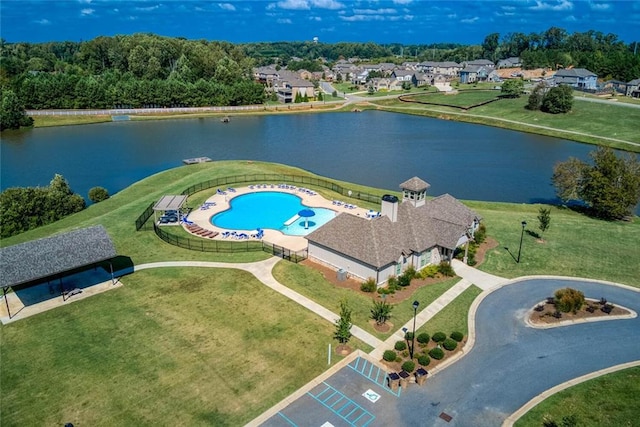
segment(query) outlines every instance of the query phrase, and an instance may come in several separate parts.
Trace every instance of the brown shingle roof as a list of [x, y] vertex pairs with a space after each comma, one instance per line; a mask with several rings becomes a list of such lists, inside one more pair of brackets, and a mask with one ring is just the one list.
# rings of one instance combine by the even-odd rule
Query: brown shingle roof
[[371, 220], [347, 214], [341, 214], [331, 221], [307, 236], [309, 242], [322, 246], [377, 268], [383, 267], [396, 261], [402, 253], [421, 252], [438, 245], [452, 250], [478, 215], [451, 196], [446, 194], [426, 202], [423, 206], [415, 207], [410, 203], [400, 203], [398, 207], [398, 220], [394, 224], [388, 217], [384, 216]]
[[400, 184], [400, 188], [418, 192], [428, 189], [431, 185], [417, 177], [414, 177]]

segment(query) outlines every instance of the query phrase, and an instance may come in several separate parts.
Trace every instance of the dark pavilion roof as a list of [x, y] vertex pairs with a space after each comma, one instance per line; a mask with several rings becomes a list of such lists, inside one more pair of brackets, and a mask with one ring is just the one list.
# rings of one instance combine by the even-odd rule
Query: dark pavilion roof
[[479, 216], [448, 193], [428, 201], [423, 206], [415, 207], [409, 202], [399, 203], [397, 220], [394, 224], [386, 215], [371, 220], [347, 214], [341, 214], [306, 237], [309, 242], [325, 247], [374, 267], [383, 267], [397, 261], [401, 254], [419, 253], [435, 246], [439, 246], [454, 250], [460, 239]]
[[416, 192], [420, 192], [425, 190], [429, 188], [430, 184], [417, 177], [414, 177], [400, 184], [400, 188], [404, 190], [404, 189]]
[[26, 283], [106, 260], [116, 256], [116, 250], [109, 236], [103, 226], [100, 225], [81, 229], [0, 249], [0, 286], [4, 288]]

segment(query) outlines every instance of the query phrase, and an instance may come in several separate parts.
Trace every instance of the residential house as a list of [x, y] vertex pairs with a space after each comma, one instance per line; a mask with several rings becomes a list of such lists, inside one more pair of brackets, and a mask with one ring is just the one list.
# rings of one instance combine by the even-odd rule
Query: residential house
[[301, 97], [306, 97], [310, 100], [315, 97], [315, 87], [310, 81], [299, 78], [295, 73], [287, 72], [280, 76], [280, 78], [274, 84], [274, 89], [277, 95], [278, 101], [282, 103], [293, 103], [299, 93]]
[[479, 82], [486, 81], [489, 75], [489, 71], [485, 67], [479, 66], [468, 65], [460, 71], [460, 83], [467, 83], [467, 84]]
[[565, 84], [573, 87], [577, 89], [590, 90], [597, 90], [597, 75], [589, 70], [582, 68], [573, 68], [571, 69], [562, 69], [557, 71], [554, 76], [554, 83], [557, 85]]
[[426, 61], [421, 63], [416, 66], [419, 70], [427, 74], [434, 75], [434, 76], [439, 74], [445, 76], [452, 78], [457, 77], [462, 67], [461, 65], [455, 62], [446, 61], [444, 62]]
[[476, 60], [468, 61], [465, 62], [465, 66], [471, 66], [484, 67], [487, 69], [493, 69], [495, 68], [495, 64], [491, 61], [486, 59], [480, 59]]
[[412, 83], [413, 85], [415, 71], [409, 70], [405, 70], [397, 69], [391, 72], [391, 78], [401, 81], [407, 81]]
[[640, 98], [640, 78], [631, 81], [626, 84], [626, 96], [628, 96], [634, 98]]
[[279, 73], [276, 69], [274, 65], [265, 66], [259, 67], [253, 69], [254, 79], [258, 82], [264, 84], [268, 86], [272, 86], [273, 81], [279, 78]]
[[373, 87], [373, 88], [376, 92], [379, 91], [386, 91], [390, 90], [391, 81], [393, 81], [389, 78], [373, 78], [369, 80], [369, 86]]
[[508, 57], [510, 58], [503, 59], [498, 61], [497, 68], [515, 68], [520, 67], [523, 65], [522, 64], [519, 57]]
[[446, 194], [427, 201], [426, 192], [430, 185], [416, 176], [400, 185], [402, 192], [402, 203], [396, 196], [388, 195], [382, 196], [381, 209], [381, 216], [370, 219], [343, 213], [307, 236], [309, 258], [362, 279], [372, 278], [380, 285], [387, 281], [390, 276], [397, 276], [411, 266], [418, 270], [430, 264], [438, 264], [442, 261], [451, 259], [456, 248], [462, 246], [471, 239], [479, 224], [480, 218], [477, 214], [450, 195]]

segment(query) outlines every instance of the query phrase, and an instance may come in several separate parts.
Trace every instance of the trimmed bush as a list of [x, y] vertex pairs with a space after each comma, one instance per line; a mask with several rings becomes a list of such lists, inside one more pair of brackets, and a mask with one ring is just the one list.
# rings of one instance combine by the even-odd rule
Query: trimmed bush
[[394, 291], [399, 289], [400, 288], [398, 284], [398, 278], [395, 276], [390, 276], [387, 281], [387, 287], [390, 291]]
[[404, 337], [406, 341], [412, 341], [414, 336], [414, 333], [412, 332], [406, 332]]
[[474, 239], [476, 243], [480, 244], [484, 242], [486, 238], [486, 226], [482, 222], [476, 231], [475, 231], [474, 235]]
[[460, 342], [462, 341], [464, 337], [463, 333], [462, 333], [458, 331], [455, 331], [450, 334], [450, 338], [456, 341], [456, 342]]
[[409, 372], [409, 373], [414, 371], [415, 369], [415, 363], [412, 361], [407, 361], [403, 363], [401, 367], [403, 371]]
[[438, 273], [438, 266], [436, 265], [429, 265], [420, 270], [419, 274], [420, 278], [424, 279], [429, 278], [434, 278]]
[[429, 352], [429, 356], [434, 359], [439, 360], [441, 360], [445, 355], [444, 351], [440, 348], [437, 347], [432, 349]]
[[377, 285], [374, 278], [369, 278], [364, 282], [362, 283], [360, 287], [361, 291], [366, 292], [372, 292], [376, 291], [377, 287]]
[[430, 360], [429, 356], [425, 354], [421, 354], [417, 359], [418, 363], [422, 366], [428, 366], [430, 362]]
[[444, 261], [439, 264], [438, 269], [439, 273], [447, 277], [451, 277], [455, 276], [455, 273], [450, 263]]
[[585, 301], [584, 294], [580, 291], [570, 288], [564, 288], [556, 291], [554, 295], [554, 302], [557, 310], [566, 313], [570, 311], [574, 314], [584, 305]]
[[433, 335], [432, 339], [434, 342], [439, 343], [443, 342], [447, 337], [445, 333], [443, 332], [437, 332]]
[[390, 362], [396, 361], [395, 360], [397, 356], [396, 352], [393, 350], [386, 350], [383, 354], [383, 360]]
[[92, 202], [97, 203], [104, 200], [108, 199], [110, 197], [108, 192], [105, 188], [101, 187], [94, 187], [90, 189], [88, 193], [88, 197]]
[[457, 346], [457, 342], [455, 340], [448, 338], [442, 344], [442, 345], [446, 350], [451, 351], [455, 350]]
[[411, 282], [411, 278], [404, 274], [398, 277], [398, 285], [401, 287], [405, 287], [409, 286]]
[[417, 338], [416, 336], [417, 341], [421, 344], [426, 344], [429, 342], [430, 338], [429, 334], [425, 332], [418, 334]]
[[395, 350], [400, 351], [402, 351], [407, 349], [407, 345], [405, 341], [397, 341], [394, 346]]

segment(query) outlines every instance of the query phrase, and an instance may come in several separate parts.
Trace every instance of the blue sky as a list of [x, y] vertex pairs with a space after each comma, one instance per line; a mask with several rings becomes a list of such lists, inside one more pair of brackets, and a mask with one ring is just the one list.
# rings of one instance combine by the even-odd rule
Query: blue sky
[[640, 41], [640, 0], [477, 0], [473, 1], [389, 0], [288, 0], [275, 1], [221, 0], [0, 0], [0, 36], [9, 42], [78, 41], [91, 39], [97, 36], [149, 32], [167, 36], [191, 39], [223, 40], [238, 43], [260, 41], [306, 41], [317, 37], [320, 42], [362, 42], [420, 44], [439, 42], [453, 42], [467, 44], [480, 44], [488, 33], [497, 32], [502, 35], [512, 32], [539, 33], [554, 25], [570, 32], [594, 30], [618, 35], [625, 42]]

